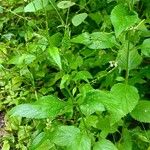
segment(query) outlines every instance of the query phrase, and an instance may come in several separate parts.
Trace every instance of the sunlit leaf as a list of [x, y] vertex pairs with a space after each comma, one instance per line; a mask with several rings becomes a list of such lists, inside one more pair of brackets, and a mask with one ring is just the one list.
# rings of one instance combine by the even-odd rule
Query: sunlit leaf
[[62, 68], [61, 59], [59, 51], [60, 50], [56, 47], [49, 47], [48, 50], [50, 56], [53, 60], [58, 66], [61, 70]]
[[63, 109], [65, 105], [65, 103], [61, 101], [57, 98], [53, 96], [45, 96], [43, 97], [42, 97], [37, 101], [31, 104], [22, 104], [15, 107], [11, 109], [10, 114], [10, 115], [14, 116], [18, 116], [22, 117], [31, 118], [39, 119], [46, 118], [53, 118], [57, 116]]
[[150, 101], [142, 100], [143, 101], [139, 101], [139, 102], [135, 108], [131, 113], [131, 116], [135, 119], [141, 122], [150, 123]]
[[135, 12], [131, 10], [130, 11], [128, 7], [123, 5], [124, 4], [120, 4], [116, 6], [115, 6], [111, 13], [111, 20], [114, 27], [115, 33], [117, 37], [124, 31], [128, 29], [134, 25], [139, 21], [138, 14]]
[[102, 139], [98, 141], [94, 146], [93, 150], [118, 150], [114, 144], [110, 141], [105, 139]]
[[70, 7], [74, 5], [75, 5], [75, 3], [70, 1], [62, 1], [58, 3], [57, 6], [57, 7], [61, 9], [65, 9]]
[[150, 38], [145, 40], [144, 40], [141, 46], [141, 49], [142, 51], [141, 50], [142, 54], [143, 54], [148, 57], [150, 57]]
[[72, 20], [73, 25], [76, 26], [80, 25], [87, 17], [88, 16], [87, 13], [80, 13], [82, 14], [78, 14], [73, 17]]
[[25, 12], [35, 12], [42, 9], [48, 5], [49, 0], [33, 0], [33, 1], [29, 3], [29, 4], [25, 6], [24, 11]]

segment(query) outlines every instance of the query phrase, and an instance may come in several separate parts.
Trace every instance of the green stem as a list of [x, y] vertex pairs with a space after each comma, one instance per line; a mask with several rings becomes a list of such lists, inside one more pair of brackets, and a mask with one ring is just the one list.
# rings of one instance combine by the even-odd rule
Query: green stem
[[[76, 103], [75, 104], [78, 109], [82, 119], [84, 126], [86, 130], [87, 136], [89, 134], [88, 131], [88, 129], [85, 121], [84, 116], [79, 105]], [[73, 105], [74, 103], [74, 98], [69, 89], [67, 88], [69, 87], [64, 88], [66, 89], [69, 95], [72, 100]]]
[[128, 84], [129, 72], [129, 58], [130, 44], [129, 37], [129, 33], [127, 33], [128, 42], [127, 51], [127, 59], [126, 72], [126, 77], [125, 78], [126, 84]]

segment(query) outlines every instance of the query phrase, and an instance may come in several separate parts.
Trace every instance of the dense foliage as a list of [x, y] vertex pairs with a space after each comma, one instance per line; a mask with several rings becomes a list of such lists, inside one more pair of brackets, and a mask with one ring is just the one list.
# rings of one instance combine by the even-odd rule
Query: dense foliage
[[1, 141], [2, 150], [92, 150], [150, 150], [150, 65], [150, 4], [149, 0], [76, 0], [72, 1], [52, 0], [0, 0], [0, 101], [0, 113], [5, 115], [5, 124]]

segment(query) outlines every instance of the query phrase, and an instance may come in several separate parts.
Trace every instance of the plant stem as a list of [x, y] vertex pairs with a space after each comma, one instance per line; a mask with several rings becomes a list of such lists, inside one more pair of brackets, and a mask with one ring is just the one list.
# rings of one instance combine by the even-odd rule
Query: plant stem
[[129, 58], [130, 44], [129, 37], [129, 33], [127, 33], [128, 42], [127, 51], [127, 59], [126, 72], [126, 77], [125, 78], [126, 84], [128, 84], [129, 72]]
[[[89, 134], [88, 131], [88, 130], [84, 117], [80, 107], [76, 102], [76, 107], [77, 107], [81, 116], [84, 126], [86, 130], [87, 136]], [[72, 99], [72, 103], [74, 104], [74, 98], [69, 89], [67, 88], [69, 87], [64, 88], [66, 89], [71, 99]]]

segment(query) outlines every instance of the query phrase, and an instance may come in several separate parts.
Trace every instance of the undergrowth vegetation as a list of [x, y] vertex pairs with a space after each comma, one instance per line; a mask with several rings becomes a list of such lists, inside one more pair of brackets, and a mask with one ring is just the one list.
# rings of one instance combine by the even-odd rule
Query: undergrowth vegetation
[[0, 0], [0, 113], [5, 114], [3, 131], [1, 141], [1, 149], [4, 150], [105, 150], [150, 150], [150, 55], [150, 4], [149, 0], [76, 0], [72, 1], [52, 0]]

